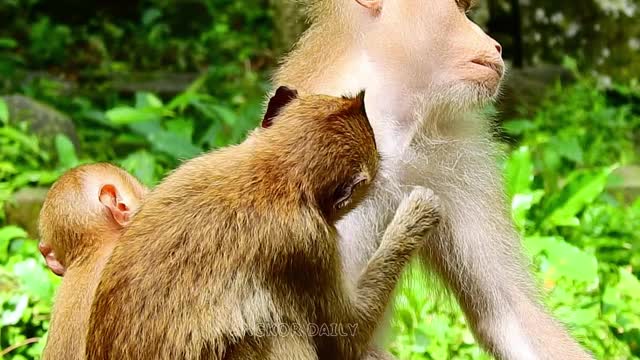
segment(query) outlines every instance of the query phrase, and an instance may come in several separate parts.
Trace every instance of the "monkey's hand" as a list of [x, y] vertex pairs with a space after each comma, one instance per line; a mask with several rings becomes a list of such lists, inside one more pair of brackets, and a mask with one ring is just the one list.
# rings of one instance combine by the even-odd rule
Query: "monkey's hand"
[[383, 315], [394, 288], [404, 268], [414, 253], [424, 241], [426, 234], [440, 222], [440, 201], [432, 191], [423, 187], [417, 187], [401, 203], [392, 221], [386, 230], [380, 246], [369, 261], [358, 282], [356, 292], [356, 299], [353, 303], [354, 307], [351, 321], [358, 324], [358, 334], [360, 343], [369, 344], [376, 327]]
[[412, 251], [416, 249], [421, 244], [427, 233], [437, 225], [440, 221], [441, 216], [440, 201], [431, 189], [418, 186], [402, 201], [396, 212], [394, 217], [387, 230], [389, 236], [385, 236], [385, 240], [392, 241], [400, 241]]

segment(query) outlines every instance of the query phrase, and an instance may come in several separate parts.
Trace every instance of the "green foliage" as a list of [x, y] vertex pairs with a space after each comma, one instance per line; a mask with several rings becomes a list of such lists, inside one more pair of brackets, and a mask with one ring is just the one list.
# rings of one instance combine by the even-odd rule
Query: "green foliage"
[[[180, 161], [191, 158], [206, 150], [241, 141], [248, 131], [256, 125], [262, 108], [262, 98], [257, 96], [249, 99], [236, 100], [236, 104], [225, 104], [212, 96], [198, 91], [208, 78], [206, 74], [184, 92], [166, 102], [151, 93], [136, 93], [134, 104], [116, 106], [103, 113], [94, 112], [93, 117], [116, 134], [108, 146], [122, 147], [128, 149], [120, 163], [123, 167], [137, 175], [148, 185], [154, 184], [166, 170], [174, 168]], [[247, 92], [261, 92], [263, 87], [257, 87]]]
[[57, 154], [57, 157], [61, 167], [66, 170], [70, 169], [78, 165], [79, 163], [78, 159], [75, 152], [75, 149], [71, 141], [65, 136], [61, 134], [57, 134], [55, 138], [55, 146]]
[[[26, 134], [25, 128], [8, 127], [8, 111], [5, 120], [0, 125], [0, 312], [0, 358], [23, 359], [39, 358], [44, 344], [54, 292], [60, 280], [45, 267], [41, 256], [37, 249], [35, 240], [31, 239], [24, 230], [18, 227], [5, 224], [4, 204], [14, 191], [27, 185], [49, 185], [61, 175], [62, 171], [73, 165], [75, 155], [68, 139], [61, 137], [55, 139], [61, 164], [54, 164], [51, 160], [51, 156], [41, 149], [36, 138]], [[5, 103], [0, 98], [0, 112]]]
[[8, 108], [6, 102], [2, 99], [0, 99], [0, 125], [7, 125], [8, 123], [9, 117], [9, 113]]
[[0, 343], [2, 347], [0, 358], [23, 359], [29, 359], [38, 358], [44, 346], [54, 292], [60, 280], [46, 268], [42, 259], [33, 242], [22, 229], [11, 226], [0, 227], [0, 282], [0, 309], [2, 313], [0, 317]]
[[[34, 136], [28, 135], [22, 129], [6, 126], [1, 126], [0, 131], [0, 203], [1, 205], [13, 190], [23, 187], [28, 184], [37, 185], [45, 185], [50, 184], [62, 173], [57, 169], [53, 169], [54, 164], [51, 160], [51, 156], [40, 148], [38, 141]], [[0, 205], [0, 220], [3, 219], [2, 207]]]
[[[569, 326], [576, 337], [600, 359], [623, 359], [640, 358], [640, 318], [636, 309], [640, 301], [640, 232], [640, 199], [627, 204], [608, 187], [612, 179], [612, 171], [617, 167], [638, 162], [637, 142], [640, 116], [632, 100], [620, 101], [619, 94], [606, 95], [588, 80], [567, 88], [558, 87], [533, 119], [518, 119], [505, 124], [506, 132], [519, 140], [504, 164], [504, 171], [514, 219], [523, 234], [525, 248], [534, 261], [536, 275], [545, 291], [548, 304], [556, 316]], [[420, 280], [423, 275], [416, 269], [407, 279], [398, 296], [394, 321], [395, 337], [389, 346], [402, 359], [453, 359], [486, 358], [475, 345], [459, 308], [438, 303]]]
[[219, 98], [234, 94], [250, 74], [274, 63], [273, 54], [269, 49], [272, 35], [272, 24], [268, 0], [251, 0], [240, 2], [213, 0], [178, 2], [163, 0], [136, 0], [130, 4], [117, 1], [87, 6], [83, 0], [68, 0], [63, 7], [50, 0], [13, 0], [0, 3], [0, 16], [5, 19], [0, 34], [0, 77], [0, 90], [3, 86], [13, 90], [23, 85], [25, 70], [52, 69], [68, 78], [82, 80], [82, 86], [92, 85], [118, 73], [125, 75], [138, 72], [165, 71], [198, 73], [206, 70], [209, 74], [209, 93]]
[[72, 43], [71, 32], [69, 26], [52, 24], [48, 17], [42, 17], [36, 23], [32, 25], [29, 35], [30, 46], [28, 52], [31, 58], [39, 61], [34, 65], [44, 65], [54, 63], [61, 63], [67, 59], [68, 50], [67, 47]]

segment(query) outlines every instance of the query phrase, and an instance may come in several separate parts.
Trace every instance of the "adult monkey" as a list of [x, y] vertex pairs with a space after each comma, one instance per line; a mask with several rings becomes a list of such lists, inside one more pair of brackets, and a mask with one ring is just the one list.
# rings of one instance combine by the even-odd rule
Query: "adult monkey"
[[311, 0], [308, 7], [311, 25], [275, 75], [273, 84], [291, 86], [304, 93], [342, 94], [367, 89], [366, 106], [383, 159], [382, 171], [368, 200], [338, 224], [346, 270], [355, 280], [377, 246], [376, 241], [390, 220], [403, 194], [412, 185], [422, 185], [434, 190], [443, 203], [444, 218], [436, 235], [426, 241], [422, 261], [439, 275], [457, 298], [478, 340], [487, 351], [499, 359], [587, 359], [591, 358], [539, 304], [534, 282], [527, 271], [517, 233], [514, 229], [505, 200], [500, 172], [494, 159], [498, 154], [493, 143], [490, 124], [476, 112], [496, 97], [504, 69], [500, 45], [465, 16], [471, 5], [469, 0]]

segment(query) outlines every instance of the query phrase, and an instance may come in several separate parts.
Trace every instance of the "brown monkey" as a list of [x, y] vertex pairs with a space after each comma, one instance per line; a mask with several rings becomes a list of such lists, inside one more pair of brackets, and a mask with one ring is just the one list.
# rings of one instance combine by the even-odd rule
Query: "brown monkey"
[[48, 338], [43, 354], [43, 359], [84, 359], [85, 340], [91, 304], [100, 274], [114, 246], [131, 215], [137, 208], [147, 189], [132, 176], [114, 165], [102, 164], [83, 165], [66, 172], [49, 190], [41, 211], [39, 221], [41, 240], [39, 247], [48, 265], [54, 273], [64, 276], [55, 301]]
[[[242, 144], [206, 154], [184, 163], [150, 193], [118, 243], [103, 272], [92, 308], [87, 343], [88, 359], [359, 359], [366, 350], [399, 275], [417, 245], [439, 218], [436, 199], [424, 188], [416, 189], [404, 202], [351, 295], [343, 286], [334, 223], [360, 201], [377, 172], [378, 156], [372, 131], [364, 111], [363, 94], [354, 98], [336, 98], [325, 96], [296, 97], [294, 92], [281, 87], [270, 103], [279, 110], [268, 109], [262, 128], [255, 131]], [[342, 331], [355, 330], [347, 336], [321, 336], [313, 331], [312, 325], [340, 326]]]
[[527, 264], [522, 255], [518, 234], [514, 229], [505, 200], [491, 124], [477, 111], [496, 98], [504, 70], [500, 44], [488, 36], [465, 15], [474, 1], [462, 0], [306, 0], [311, 26], [276, 73], [273, 84], [293, 86], [303, 94], [312, 93], [335, 95], [366, 89], [367, 110], [382, 159], [383, 172], [376, 179], [370, 197], [338, 223], [343, 264], [349, 280], [354, 283], [377, 247], [381, 232], [388, 224], [407, 187], [421, 185], [431, 189], [439, 196], [445, 209], [442, 223], [426, 242], [421, 255], [422, 262], [441, 277], [457, 298], [479, 342], [492, 354], [501, 359], [586, 359], [590, 357], [548, 313], [539, 302], [535, 284], [526, 270]]

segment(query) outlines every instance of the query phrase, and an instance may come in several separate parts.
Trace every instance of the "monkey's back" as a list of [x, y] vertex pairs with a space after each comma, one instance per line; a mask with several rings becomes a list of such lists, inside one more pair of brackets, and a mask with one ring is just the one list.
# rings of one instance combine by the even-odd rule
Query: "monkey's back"
[[[259, 185], [254, 181], [251, 166], [246, 161], [254, 150], [249, 143], [207, 154], [186, 163], [169, 176], [148, 196], [115, 249], [103, 273], [92, 308], [87, 345], [89, 359], [161, 359], [222, 357], [221, 351], [248, 334], [260, 334], [263, 325], [300, 320], [280, 318], [289, 311], [274, 311], [290, 305], [280, 299], [299, 296], [286, 293], [303, 283], [311, 293], [326, 272], [312, 271], [308, 274], [300, 273], [299, 269], [311, 269], [319, 264], [301, 263], [308, 261], [303, 254], [309, 251], [310, 243], [321, 244], [325, 243], [306, 238], [308, 232], [329, 235], [330, 229], [314, 215], [305, 216], [302, 209], [287, 209], [271, 194], [261, 194]], [[310, 229], [295, 228], [292, 224], [304, 224]], [[333, 248], [312, 251], [338, 251]], [[290, 313], [299, 313], [301, 309], [292, 309]]]

